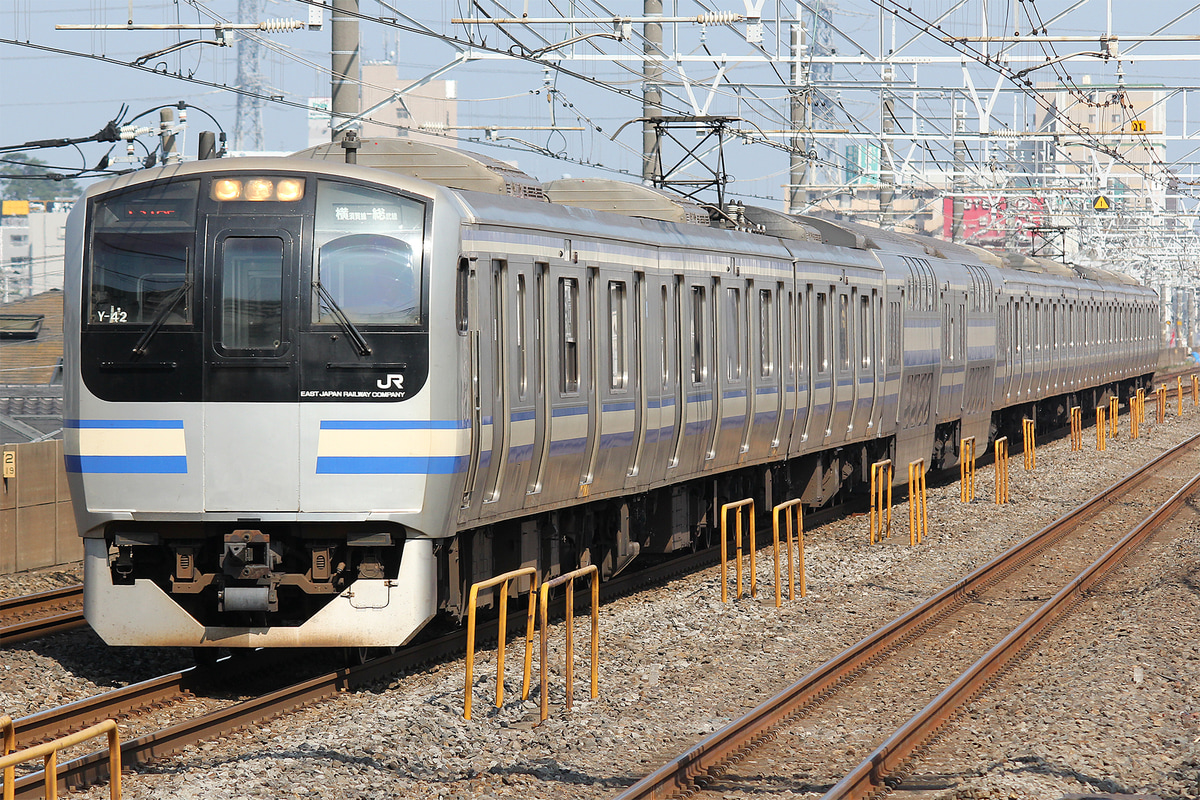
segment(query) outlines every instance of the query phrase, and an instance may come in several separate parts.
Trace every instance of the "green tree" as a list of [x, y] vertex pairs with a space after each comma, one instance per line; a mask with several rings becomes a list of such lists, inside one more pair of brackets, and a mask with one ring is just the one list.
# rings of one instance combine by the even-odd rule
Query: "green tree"
[[[0, 198], [12, 200], [25, 200], [47, 202], [62, 198], [74, 199], [82, 190], [73, 179], [52, 180], [41, 176], [60, 174], [58, 170], [48, 169], [45, 161], [19, 153], [3, 156], [4, 160], [0, 162]], [[4, 176], [30, 176], [15, 178]]]

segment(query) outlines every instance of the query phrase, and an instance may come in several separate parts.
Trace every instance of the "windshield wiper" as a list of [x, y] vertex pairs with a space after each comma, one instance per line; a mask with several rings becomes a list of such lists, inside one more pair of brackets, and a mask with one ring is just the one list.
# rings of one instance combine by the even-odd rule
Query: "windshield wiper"
[[193, 283], [190, 279], [182, 284], [167, 300], [157, 313], [149, 326], [131, 350], [134, 357], [139, 357], [145, 354], [148, 343], [154, 337], [169, 315], [192, 287]]
[[371, 356], [372, 350], [362, 335], [349, 319], [330, 293], [317, 278], [311, 282], [321, 298], [328, 306], [339, 324], [351, 339], [357, 351], [360, 356]]

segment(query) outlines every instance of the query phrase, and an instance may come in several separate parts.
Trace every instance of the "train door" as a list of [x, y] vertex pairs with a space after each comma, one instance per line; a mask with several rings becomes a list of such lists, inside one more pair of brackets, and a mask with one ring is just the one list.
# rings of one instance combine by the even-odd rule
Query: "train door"
[[[644, 272], [635, 272], [630, 320], [632, 327], [632, 340], [630, 344], [630, 353], [633, 360], [631, 377], [634, 383], [632, 393], [635, 406], [633, 443], [626, 471], [625, 487], [630, 488], [649, 482], [643, 471], [643, 466], [654, 454], [649, 440], [651, 428], [657, 433], [662, 379], [654, 373], [652, 367], [657, 364], [658, 346], [665, 338], [655, 336], [655, 325], [651, 315], [651, 290], [659, 288], [657, 284], [650, 285]], [[650, 403], [651, 395], [655, 400], [655, 410], [651, 412]], [[653, 296], [658, 299], [658, 291]]]
[[538, 354], [536, 327], [537, 298], [535, 286], [537, 267], [531, 263], [512, 260], [502, 263], [498, 282], [497, 307], [499, 311], [496, 320], [502, 342], [500, 386], [503, 399], [496, 403], [503, 417], [501, 434], [502, 451], [497, 461], [493, 494], [497, 512], [507, 512], [523, 507], [529, 487], [532, 457], [536, 437]]
[[854, 353], [853, 330], [851, 322], [853, 302], [857, 299], [857, 289], [840, 290], [832, 285], [830, 295], [832, 303], [831, 322], [833, 330], [832, 370], [833, 392], [831, 413], [825, 441], [827, 445], [844, 441], [849, 431], [856, 394], [855, 373], [853, 369]]
[[550, 270], [549, 303], [552, 310], [546, 326], [551, 378], [548, 383], [551, 411], [548, 423], [548, 454], [543, 473], [543, 488], [549, 501], [575, 496], [579, 492], [580, 479], [587, 467], [589, 424], [589, 393], [592, 382], [589, 332], [587, 327], [589, 318], [586, 271], [573, 265]]
[[809, 285], [810, 310], [809, 317], [811, 324], [810, 361], [812, 373], [812, 400], [810, 404], [810, 414], [806, 431], [806, 439], [824, 442], [830, 436], [833, 408], [833, 329], [832, 310], [835, 294], [828, 291], [829, 285]]
[[855, 374], [856, 395], [853, 413], [849, 427], [851, 437], [860, 438], [872, 430], [872, 422], [875, 418], [877, 395], [882, 379], [882, 373], [877, 371], [878, 362], [877, 339], [878, 290], [864, 288], [857, 296], [853, 313], [857, 346], [853, 367]]
[[783, 282], [776, 282], [772, 288], [759, 289], [759, 322], [758, 326], [759, 378], [763, 384], [760, 391], [764, 400], [760, 413], [763, 425], [753, 425], [754, 429], [763, 428], [763, 436], [755, 436], [756, 440], [750, 451], [756, 455], [775, 454], [783, 444], [783, 432], [790, 386], [795, 380], [789, 376], [791, 369], [788, 343], [792, 331], [786, 323], [783, 309], [790, 299]]
[[627, 478], [634, 469], [640, 447], [643, 416], [641, 408], [640, 357], [638, 298], [643, 275], [627, 271], [607, 269], [598, 273], [595, 280], [596, 304], [595, 314], [597, 394], [601, 416], [598, 438], [593, 444], [590, 472], [594, 491], [607, 491], [625, 486]]
[[792, 366], [789, 379], [794, 385], [794, 408], [789, 437], [789, 454], [795, 456], [801, 451], [807, 439], [809, 422], [811, 418], [812, 388], [810, 381], [812, 370], [812, 358], [810, 350], [812, 321], [811, 316], [811, 284], [797, 282], [794, 296], [790, 294], [787, 313], [792, 329], [790, 342], [792, 350], [790, 361]]
[[232, 218], [208, 217], [206, 251], [214, 254], [205, 289], [209, 316], [207, 320], [203, 436], [204, 511], [255, 509], [263, 512], [300, 510], [300, 459], [299, 349], [290, 332], [298, 330], [298, 274], [303, 227], [299, 217], [244, 216]]
[[719, 298], [714, 319], [717, 348], [717, 366], [715, 370], [715, 409], [712, 433], [705, 468], [726, 466], [738, 463], [743, 454], [746, 417], [752, 415], [752, 401], [748, 387], [747, 353], [748, 349], [747, 308], [753, 283], [736, 280], [720, 285], [714, 280], [714, 298]]
[[703, 467], [710, 443], [712, 424], [716, 343], [711, 309], [711, 285], [701, 277], [687, 279], [682, 288], [682, 350], [685, 367], [680, 376], [682, 387], [674, 463], [684, 473], [699, 471]]
[[545, 475], [545, 470], [549, 452], [549, 426], [552, 410], [550, 393], [548, 389], [550, 370], [550, 354], [546, 328], [551, 316], [549, 263], [535, 263], [533, 272], [534, 294], [533, 304], [534, 318], [531, 328], [534, 355], [533, 368], [536, 382], [533, 392], [533, 440], [531, 452], [531, 459], [526, 488], [526, 506], [534, 506], [539, 502]]

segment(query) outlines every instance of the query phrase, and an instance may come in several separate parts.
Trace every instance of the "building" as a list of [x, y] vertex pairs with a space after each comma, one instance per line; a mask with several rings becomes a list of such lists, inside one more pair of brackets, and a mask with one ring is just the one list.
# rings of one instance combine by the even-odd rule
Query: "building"
[[7, 200], [3, 202], [0, 218], [0, 304], [62, 287], [66, 221], [70, 208], [70, 203], [39, 203]]
[[[361, 69], [362, 82], [360, 108], [370, 110], [365, 116], [390, 124], [363, 122], [359, 135], [365, 138], [386, 137], [410, 138], [437, 144], [454, 146], [450, 139], [456, 138], [457, 114], [457, 82], [452, 80], [432, 81], [389, 102], [395, 93], [412, 86], [415, 81], [399, 78], [396, 64], [386, 63], [364, 64]], [[309, 98], [309, 146], [328, 143], [331, 139], [328, 111], [330, 103], [329, 98]], [[418, 133], [420, 129], [444, 133]]]
[[0, 304], [0, 445], [61, 437], [62, 422], [63, 295], [61, 289], [54, 289], [21, 300]]

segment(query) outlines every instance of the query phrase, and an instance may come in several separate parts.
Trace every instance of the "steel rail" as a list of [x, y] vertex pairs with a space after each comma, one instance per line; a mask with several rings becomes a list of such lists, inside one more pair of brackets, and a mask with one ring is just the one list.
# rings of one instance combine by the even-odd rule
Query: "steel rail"
[[923, 709], [903, 725], [872, 753], [823, 796], [822, 800], [855, 800], [868, 797], [903, 782], [901, 772], [918, 749], [933, 736], [940, 727], [954, 717], [1039, 635], [1062, 618], [1087, 591], [1122, 563], [1124, 559], [1169, 518], [1200, 488], [1199, 473], [1176, 493], [992, 648]]
[[[17, 621], [5, 624], [0, 622], [0, 646], [5, 646], [81, 627], [86, 625], [82, 607], [83, 590], [81, 584], [8, 599], [0, 600], [0, 620], [7, 617], [19, 617]], [[48, 616], [43, 615], [46, 609], [59, 609], [60, 613]], [[20, 618], [31, 614], [38, 615], [31, 619]], [[61, 611], [65, 606], [69, 609]]]
[[979, 591], [997, 582], [1065, 534], [1082, 517], [1094, 510], [1116, 501], [1115, 494], [1132, 490], [1149, 478], [1147, 473], [1182, 458], [1200, 443], [1200, 434], [1196, 434], [1132, 472], [1002, 554], [830, 659], [801, 679], [722, 729], [708, 736], [619, 795], [616, 800], [667, 799], [692, 788], [712, 771], [736, 756], [750, 749], [774, 727], [835, 688], [854, 674], [880, 659], [888, 649], [916, 636]]
[[[256, 725], [266, 720], [398, 673], [465, 653], [466, 629], [460, 629], [356, 667], [337, 670], [197, 717], [162, 730], [122, 741], [122, 763], [128, 767], [178, 752], [186, 746]], [[203, 673], [191, 668], [16, 720], [18, 743], [48, 739], [82, 726], [89, 720], [126, 714], [192, 693], [193, 680]], [[650, 568], [625, 574], [600, 586], [602, 599], [606, 603], [646, 586], [657, 585], [679, 575], [708, 566], [716, 560], [715, 548], [708, 548]], [[100, 750], [61, 765], [57, 776], [60, 791], [107, 780], [108, 756]], [[45, 776], [41, 770], [16, 779], [15, 799], [43, 797]], [[498, 619], [480, 622], [477, 633], [481, 642], [494, 641], [498, 633]], [[560, 617], [566, 612], [563, 597], [551, 603], [555, 617]], [[508, 615], [511, 628], [524, 618], [521, 611]]]

